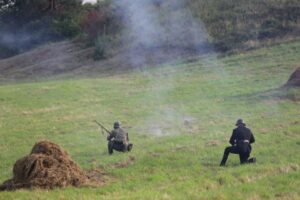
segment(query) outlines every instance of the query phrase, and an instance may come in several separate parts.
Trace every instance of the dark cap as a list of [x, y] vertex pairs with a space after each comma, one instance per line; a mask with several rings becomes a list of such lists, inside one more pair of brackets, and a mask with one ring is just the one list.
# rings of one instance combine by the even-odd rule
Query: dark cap
[[243, 121], [243, 119], [238, 119], [235, 125], [237, 126], [241, 125], [245, 126], [246, 125]]
[[115, 130], [116, 128], [120, 128], [120, 122], [115, 122], [114, 125]]

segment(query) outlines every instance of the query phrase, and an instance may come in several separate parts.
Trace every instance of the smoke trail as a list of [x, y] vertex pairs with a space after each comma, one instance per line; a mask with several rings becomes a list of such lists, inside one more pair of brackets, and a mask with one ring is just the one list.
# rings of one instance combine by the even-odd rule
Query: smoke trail
[[148, 64], [155, 64], [162, 63], [180, 57], [185, 57], [192, 54], [195, 55], [209, 50], [207, 43], [207, 36], [201, 23], [194, 19], [191, 12], [185, 2], [181, 0], [170, 0], [166, 1], [156, 0], [124, 0], [116, 2], [122, 10], [123, 8], [125, 29], [123, 36], [124, 44], [126, 44], [129, 50], [129, 56], [132, 66], [139, 67]]
[[176, 72], [176, 66], [172, 67], [173, 72], [169, 73], [160, 68], [156, 70], [161, 74], [166, 73], [162, 76], [151, 72], [144, 66], [158, 64], [190, 56], [196, 56], [204, 52], [210, 51], [206, 32], [201, 22], [195, 20], [185, 1], [181, 0], [125, 0], [119, 1], [115, 0], [115, 2], [122, 10], [125, 28], [123, 35], [123, 42], [126, 46], [130, 64], [135, 67], [143, 70], [147, 75], [150, 81], [149, 87], [150, 91], [144, 102], [149, 103], [158, 109], [150, 111], [149, 115], [145, 120], [146, 132], [157, 136], [175, 134], [181, 131], [184, 126], [193, 124], [193, 118], [184, 112], [184, 105], [180, 102], [172, 106], [172, 98], [169, 97], [169, 93], [175, 90], [174, 86], [177, 79], [180, 78]]
[[[49, 34], [50, 30], [47, 24], [43, 25], [42, 24], [40, 29], [35, 31], [31, 30], [27, 27], [19, 29], [21, 30], [15, 31], [16, 27], [12, 28], [11, 27], [9, 31], [2, 31], [0, 26], [0, 48], [6, 49], [7, 50], [5, 51], [0, 52], [0, 59], [3, 58], [12, 56], [26, 51], [35, 47], [48, 41], [56, 41], [61, 38], [61, 37], [54, 33], [53, 34]], [[11, 51], [11, 53], [7, 52], [6, 51]]]

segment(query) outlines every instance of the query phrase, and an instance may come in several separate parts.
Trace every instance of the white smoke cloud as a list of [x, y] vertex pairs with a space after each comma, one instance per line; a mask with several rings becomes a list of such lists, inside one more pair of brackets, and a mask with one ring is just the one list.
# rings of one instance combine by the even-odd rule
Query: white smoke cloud
[[82, 4], [89, 3], [93, 4], [97, 3], [97, 0], [83, 0]]
[[117, 4], [124, 14], [123, 20], [126, 28], [123, 35], [123, 44], [127, 45], [130, 54], [129, 57], [133, 66], [138, 67], [151, 63], [160, 63], [180, 57], [184, 57], [188, 55], [196, 55], [209, 50], [207, 43], [208, 37], [202, 22], [195, 20], [190, 10], [184, 0], [123, 0], [121, 1], [115, 0], [116, 5]]
[[[179, 58], [187, 54], [199, 55], [201, 52], [206, 51], [207, 35], [204, 27], [201, 22], [195, 20], [184, 0], [115, 0], [115, 2], [120, 8], [124, 14], [123, 22], [124, 20], [125, 30], [123, 36], [123, 43], [127, 45], [129, 62], [135, 67], [140, 68], [147, 72], [148, 70], [146, 66], [150, 63], [157, 63]], [[151, 89], [148, 97], [145, 97], [145, 104], [150, 102], [158, 109], [152, 111], [145, 119], [144, 132], [157, 136], [171, 135], [180, 133], [186, 125], [193, 123], [193, 119], [189, 114], [184, 112], [181, 108], [175, 107], [166, 103], [169, 94], [174, 88], [177, 77], [169, 73], [166, 77], [157, 76], [149, 71], [148, 75], [151, 80], [148, 87]], [[176, 67], [172, 68], [176, 71]]]

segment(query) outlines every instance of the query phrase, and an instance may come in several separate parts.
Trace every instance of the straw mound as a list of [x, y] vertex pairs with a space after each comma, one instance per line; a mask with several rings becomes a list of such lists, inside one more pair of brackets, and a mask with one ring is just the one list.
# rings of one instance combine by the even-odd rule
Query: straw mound
[[285, 85], [285, 86], [290, 87], [300, 87], [300, 67], [298, 67], [291, 75], [289, 79]]
[[66, 151], [65, 151], [56, 144], [49, 141], [42, 141], [35, 144], [31, 151], [30, 155], [24, 157], [16, 161], [13, 168], [13, 178], [4, 182], [0, 187], [0, 191], [3, 190], [12, 190], [22, 188], [38, 188], [51, 189], [55, 187], [80, 186], [89, 183], [89, 178], [80, 168], [74, 161], [73, 162]]

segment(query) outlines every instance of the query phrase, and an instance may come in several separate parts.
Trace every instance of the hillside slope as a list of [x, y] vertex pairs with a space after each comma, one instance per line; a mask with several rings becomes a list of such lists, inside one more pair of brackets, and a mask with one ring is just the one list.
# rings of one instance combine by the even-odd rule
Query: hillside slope
[[48, 44], [22, 54], [9, 58], [0, 60], [0, 66], [1, 78], [6, 79], [14, 79], [35, 78], [44, 77], [71, 71], [93, 62], [91, 56], [93, 49], [83, 49], [75, 44], [69, 41], [65, 41], [56, 43]]
[[[111, 74], [118, 74], [128, 70], [128, 69], [141, 68], [145, 67], [145, 65], [155, 65], [172, 61], [181, 58], [188, 59], [186, 58], [198, 56], [194, 52], [187, 49], [178, 51], [178, 49], [155, 49], [131, 52], [126, 49], [123, 49], [110, 55], [105, 59], [97, 61], [93, 60], [94, 48], [85, 48], [79, 42], [65, 41], [43, 45], [35, 49], [19, 55], [5, 59], [0, 60], [0, 79], [4, 82], [8, 80], [32, 80], [49, 78], [57, 76], [73, 77], [78, 75], [91, 76], [105, 76]], [[141, 58], [145, 59], [139, 63], [138, 62], [133, 65], [132, 56], [137, 61]]]
[[[41, 190], [23, 190], [0, 193], [0, 199], [157, 199], [233, 199], [300, 199], [300, 117], [299, 103], [300, 95], [299, 87], [286, 90], [278, 89], [286, 83], [291, 74], [300, 63], [300, 40], [271, 47], [220, 58], [212, 55], [186, 63], [177, 63], [159, 68], [146, 68], [142, 71], [135, 71], [103, 77], [63, 79], [20, 83], [7, 83], [0, 86], [0, 182], [12, 178], [12, 167], [15, 161], [28, 153], [35, 142], [42, 139], [48, 139], [62, 146], [83, 170], [100, 169], [105, 171], [110, 180], [105, 186], [98, 188], [87, 187], [58, 189], [45, 191]], [[246, 165], [240, 166], [238, 156], [230, 155], [226, 168], [220, 168], [219, 163], [235, 123], [236, 119], [242, 117], [252, 130], [256, 138], [251, 155], [257, 157], [256, 165]], [[102, 135], [98, 127], [92, 120], [96, 119], [108, 128], [118, 119], [128, 132], [134, 147], [131, 153], [116, 153], [108, 156], [106, 136]]]

